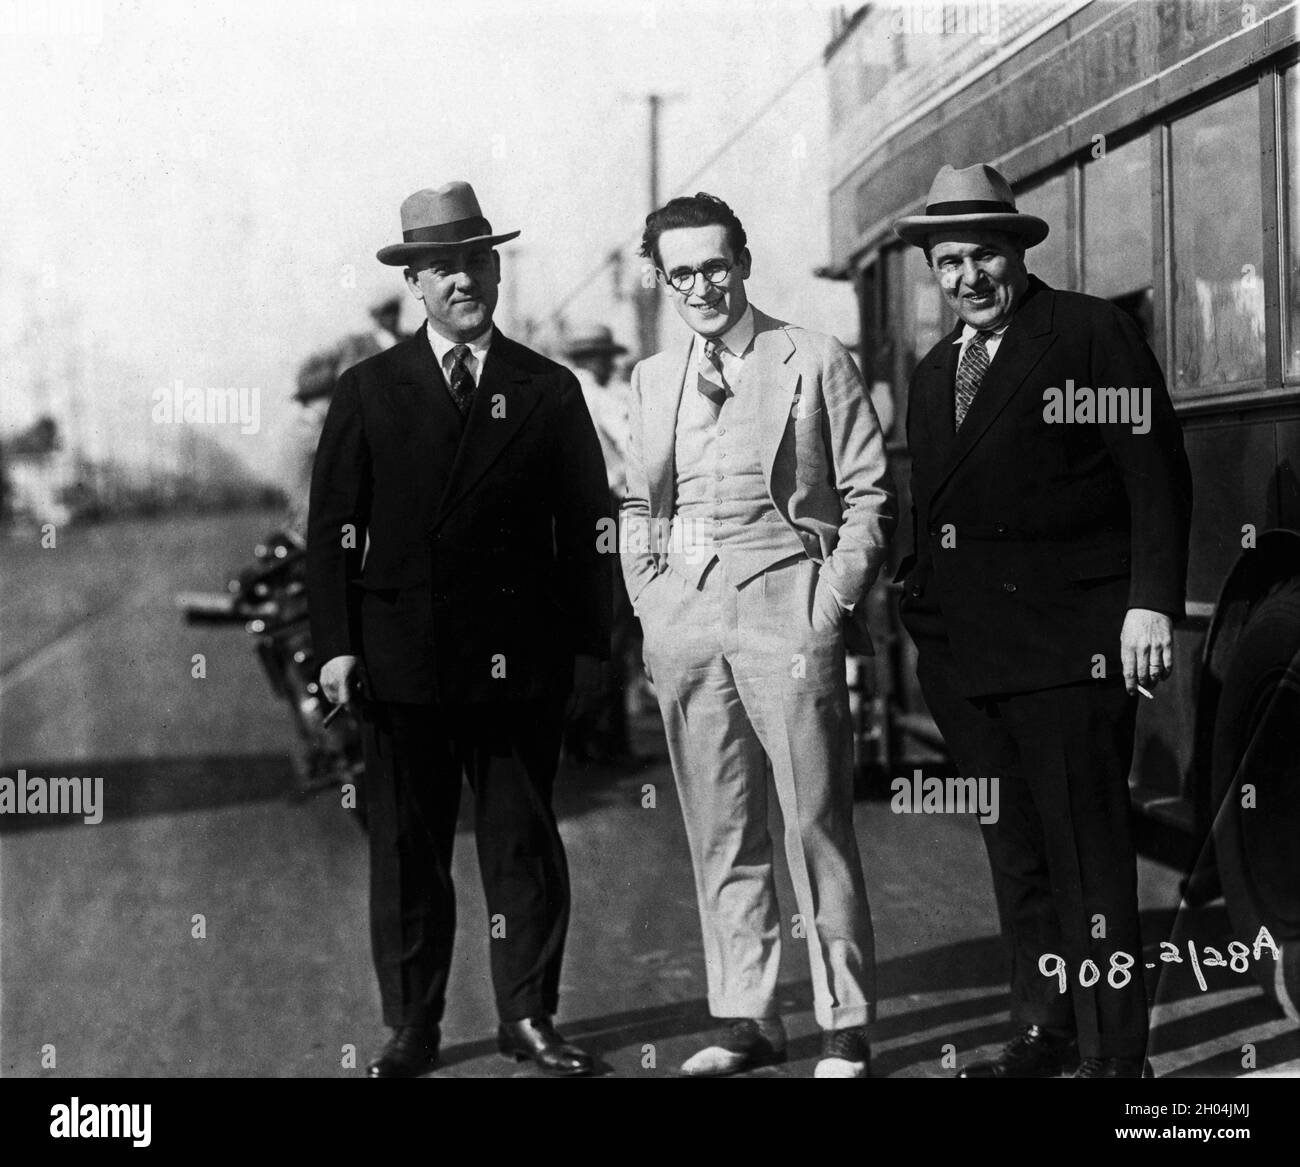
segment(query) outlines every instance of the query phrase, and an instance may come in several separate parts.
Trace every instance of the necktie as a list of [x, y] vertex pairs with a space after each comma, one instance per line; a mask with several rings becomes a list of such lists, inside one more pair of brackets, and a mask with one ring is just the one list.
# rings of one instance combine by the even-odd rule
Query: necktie
[[466, 417], [471, 404], [475, 388], [474, 380], [466, 364], [470, 351], [468, 346], [462, 344], [452, 347], [453, 363], [448, 381], [450, 394], [462, 418]]
[[955, 429], [960, 428], [981, 386], [990, 363], [985, 341], [994, 334], [992, 330], [982, 330], [977, 332], [967, 347], [960, 362], [955, 381]]
[[721, 387], [701, 374], [698, 375], [697, 384], [698, 391], [708, 400], [710, 410], [714, 419], [718, 418], [721, 408], [727, 397], [728, 388], [721, 360], [720, 348], [715, 341], [710, 340], [705, 342], [704, 350], [706, 358], [717, 372], [721, 383]]

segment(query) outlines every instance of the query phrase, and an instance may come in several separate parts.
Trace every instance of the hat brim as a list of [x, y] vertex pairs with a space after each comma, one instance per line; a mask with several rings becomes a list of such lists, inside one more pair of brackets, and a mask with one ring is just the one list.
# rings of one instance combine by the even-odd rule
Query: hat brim
[[404, 266], [414, 257], [427, 254], [439, 254], [467, 247], [481, 245], [493, 246], [514, 239], [522, 233], [517, 230], [509, 233], [470, 237], [465, 239], [445, 242], [421, 242], [392, 244], [381, 249], [375, 254], [378, 261], [389, 266]]
[[611, 344], [607, 345], [590, 345], [567, 349], [564, 354], [570, 358], [596, 354], [614, 356], [626, 355], [630, 350], [619, 344]]
[[1020, 213], [985, 213], [938, 216], [921, 215], [904, 217], [894, 224], [894, 232], [905, 241], [919, 247], [925, 247], [933, 234], [946, 229], [969, 230], [996, 230], [1016, 235], [1024, 241], [1026, 247], [1034, 246], [1046, 239], [1050, 229], [1046, 221], [1036, 216]]

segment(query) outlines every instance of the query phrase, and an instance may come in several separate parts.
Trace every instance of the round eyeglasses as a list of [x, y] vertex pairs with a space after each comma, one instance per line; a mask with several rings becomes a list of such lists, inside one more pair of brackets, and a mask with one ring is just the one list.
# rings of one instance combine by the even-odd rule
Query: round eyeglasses
[[678, 292], [687, 293], [691, 292], [695, 285], [697, 275], [702, 275], [709, 285], [720, 286], [726, 282], [733, 265], [721, 260], [708, 261], [701, 268], [679, 268], [667, 273], [661, 273], [669, 284]]

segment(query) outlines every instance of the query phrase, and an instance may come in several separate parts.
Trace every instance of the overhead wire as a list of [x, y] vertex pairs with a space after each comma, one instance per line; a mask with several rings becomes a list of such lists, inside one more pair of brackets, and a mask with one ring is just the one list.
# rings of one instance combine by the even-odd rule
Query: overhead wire
[[[756, 111], [720, 145], [689, 175], [678, 184], [678, 190], [687, 190], [741, 139], [746, 135], [815, 67], [822, 62], [822, 53], [818, 52], [802, 66]], [[565, 293], [547, 318], [554, 322], [561, 318], [566, 308], [584, 292], [594, 280], [626, 250], [639, 239], [641, 234], [639, 230], [605, 252], [604, 257]]]

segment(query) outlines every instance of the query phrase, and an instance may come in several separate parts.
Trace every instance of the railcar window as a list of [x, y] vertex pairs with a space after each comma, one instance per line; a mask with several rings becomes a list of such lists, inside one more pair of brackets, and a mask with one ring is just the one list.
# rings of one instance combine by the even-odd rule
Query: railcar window
[[1284, 206], [1287, 246], [1286, 267], [1283, 280], [1286, 291], [1287, 359], [1287, 372], [1290, 377], [1300, 377], [1300, 181], [1297, 168], [1300, 164], [1300, 67], [1291, 67], [1283, 73], [1284, 99], [1284, 137], [1283, 160]]
[[1069, 238], [1067, 226], [1067, 199], [1066, 174], [1060, 174], [1038, 185], [1016, 192], [1016, 204], [1018, 210], [1041, 217], [1049, 224], [1050, 232], [1045, 240], [1027, 252], [1026, 259], [1029, 270], [1054, 288], [1069, 289]]
[[1257, 91], [1250, 88], [1171, 123], [1175, 390], [1229, 386], [1262, 379], [1265, 361], [1258, 100]]
[[1083, 291], [1110, 300], [1129, 312], [1140, 324], [1148, 341], [1153, 337], [1153, 273], [1150, 144], [1145, 135], [1106, 152], [1101, 157], [1090, 160], [1083, 170]]
[[912, 354], [909, 375], [917, 362], [953, 327], [954, 319], [944, 303], [941, 291], [933, 274], [927, 265], [922, 249], [907, 246], [903, 253], [903, 279], [906, 292], [906, 315], [905, 326]]

